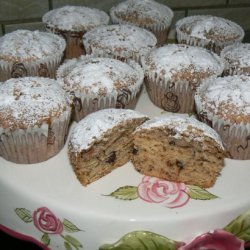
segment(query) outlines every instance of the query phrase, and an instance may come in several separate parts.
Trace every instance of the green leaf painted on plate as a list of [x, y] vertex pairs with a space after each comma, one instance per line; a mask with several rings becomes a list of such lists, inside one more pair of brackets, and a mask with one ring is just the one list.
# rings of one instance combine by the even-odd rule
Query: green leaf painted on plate
[[24, 208], [17, 208], [16, 207], [15, 212], [19, 218], [21, 218], [24, 222], [29, 223], [33, 221], [33, 219], [30, 211]]
[[77, 229], [77, 225], [76, 227], [73, 223], [66, 219], [64, 219], [63, 222], [64, 230], [69, 233], [73, 233], [76, 232], [81, 231], [78, 227]]
[[79, 249], [77, 248], [82, 248], [83, 247], [79, 241], [75, 238], [69, 235], [65, 235], [64, 238], [65, 240], [76, 248]]
[[218, 198], [219, 197], [215, 195], [207, 191], [207, 190], [197, 186], [193, 185], [187, 185], [188, 189], [188, 193], [191, 199], [200, 200], [210, 200]]
[[182, 243], [176, 242], [158, 234], [146, 231], [135, 231], [125, 235], [119, 240], [116, 242], [112, 244], [105, 244], [100, 247], [99, 250], [149, 250], [147, 249], [154, 250], [176, 250], [178, 246], [182, 245], [180, 244]]
[[65, 240], [64, 245], [66, 250], [73, 250], [73, 249], [70, 244], [66, 241]]
[[133, 200], [138, 198], [137, 187], [133, 186], [125, 186], [121, 187], [116, 190], [110, 194], [106, 196], [110, 196], [118, 199], [125, 200]]
[[248, 241], [250, 241], [250, 209], [244, 213], [241, 215], [240, 215], [226, 226], [224, 229], [224, 230], [233, 234], [239, 238], [247, 242]]
[[42, 243], [47, 246], [49, 246], [50, 242], [50, 238], [48, 234], [49, 233], [44, 233], [41, 239]]

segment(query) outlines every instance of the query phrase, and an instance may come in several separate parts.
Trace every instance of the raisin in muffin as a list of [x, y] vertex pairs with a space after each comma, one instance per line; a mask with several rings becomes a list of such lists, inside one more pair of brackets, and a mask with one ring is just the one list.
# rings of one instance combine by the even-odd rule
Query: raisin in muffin
[[238, 75], [242, 74], [246, 75], [250, 75], [250, 43], [239, 43], [239, 44], [227, 46], [222, 50], [220, 55], [224, 62], [224, 70], [223, 74], [224, 76], [229, 75]]
[[129, 24], [136, 25], [140, 27], [145, 28], [151, 31], [156, 36], [157, 40], [157, 45], [159, 46], [166, 43], [168, 35], [172, 21], [174, 15], [172, 10], [167, 6], [152, 0], [153, 1], [137, 0], [126, 0], [114, 6], [110, 9], [110, 13], [111, 19], [114, 24]]
[[70, 161], [72, 165], [77, 177], [81, 183], [81, 184], [85, 186], [97, 180], [111, 172], [114, 169], [121, 166], [126, 163], [131, 159], [133, 148], [133, 141], [132, 132], [148, 118], [146, 116], [133, 110], [122, 109], [105, 109], [93, 113], [87, 116], [79, 122], [73, 130], [69, 140], [68, 149]]
[[145, 29], [136, 26], [125, 24], [118, 25], [112, 24], [114, 25], [109, 25], [97, 27], [84, 34], [83, 39], [83, 44], [87, 54], [93, 54], [96, 56], [101, 56], [115, 58], [124, 61], [128, 59], [132, 59], [141, 64], [141, 59], [153, 48], [156, 46], [157, 40], [153, 33]]
[[103, 11], [98, 9], [81, 6], [73, 6], [68, 5], [51, 10], [43, 15], [42, 20], [46, 25], [47, 30], [54, 33], [61, 35], [65, 40], [67, 45], [65, 52], [65, 58], [68, 59], [72, 58], [76, 58], [85, 53], [82, 42], [82, 37], [84, 33], [95, 27], [102, 25], [108, 24], [110, 19], [109, 15]]
[[140, 94], [144, 76], [143, 70], [139, 64], [131, 60], [127, 61], [127, 63], [111, 58], [99, 58], [87, 55], [81, 57], [78, 59], [71, 59], [59, 67], [57, 74], [58, 81], [65, 90], [70, 93], [73, 101], [73, 117], [75, 121], [79, 121], [88, 114], [101, 109], [108, 108], [113, 108], [134, 109]]
[[238, 75], [228, 76], [208, 79], [201, 84], [195, 95], [195, 101], [198, 115], [201, 121], [205, 122], [216, 130], [220, 136], [226, 148], [230, 153], [232, 158], [243, 160], [250, 159], [250, 76]]
[[7, 34], [0, 38], [0, 81], [5, 81], [11, 78], [14, 78], [30, 76], [37, 76], [55, 78], [56, 69], [57, 69], [61, 62], [66, 45], [64, 39], [57, 35], [39, 31], [17, 30]]
[[147, 121], [137, 128], [133, 134], [134, 138], [134, 154], [132, 161], [136, 170], [145, 175], [152, 176], [176, 182], [181, 182], [206, 188], [213, 186], [224, 165], [224, 158], [226, 154], [221, 141], [217, 133], [207, 125], [191, 117], [186, 117], [177, 114], [173, 115], [166, 115], [152, 119]]
[[242, 41], [245, 35], [245, 33], [241, 26], [227, 19], [221, 17], [206, 15], [198, 15], [192, 16], [185, 17], [176, 22], [176, 31], [178, 43], [182, 43], [197, 46], [204, 47], [215, 52], [215, 53], [220, 54], [221, 50], [226, 46], [233, 44], [238, 43]]
[[222, 59], [214, 53], [203, 48], [180, 44], [170, 44], [151, 50], [143, 60], [142, 63], [145, 73], [145, 82], [148, 94], [152, 102], [157, 106], [169, 112], [187, 113], [195, 111], [194, 96], [195, 90], [203, 80], [209, 77], [222, 75], [223, 67]]
[[42, 162], [56, 155], [63, 147], [66, 139], [71, 113], [70, 101], [65, 91], [57, 84], [56, 80], [47, 78], [37, 77], [23, 77], [25, 78], [10, 79], [4, 82], [0, 86], [0, 155], [5, 159], [12, 162], [26, 164]]

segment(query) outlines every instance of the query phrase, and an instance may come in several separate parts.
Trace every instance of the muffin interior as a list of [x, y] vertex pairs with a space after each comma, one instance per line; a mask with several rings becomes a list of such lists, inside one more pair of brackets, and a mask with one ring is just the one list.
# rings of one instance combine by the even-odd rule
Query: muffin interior
[[[216, 178], [219, 174], [223, 166], [224, 151], [217, 148], [212, 138], [206, 137], [205, 142], [193, 141], [184, 137], [181, 139], [175, 137], [172, 129], [163, 129], [165, 130], [159, 129], [151, 130], [146, 132], [136, 133], [134, 140], [135, 147], [133, 160], [136, 170], [143, 174], [177, 182], [183, 182], [187, 184], [197, 185], [203, 187], [211, 187], [215, 182]], [[202, 145], [206, 142], [206, 148]]]

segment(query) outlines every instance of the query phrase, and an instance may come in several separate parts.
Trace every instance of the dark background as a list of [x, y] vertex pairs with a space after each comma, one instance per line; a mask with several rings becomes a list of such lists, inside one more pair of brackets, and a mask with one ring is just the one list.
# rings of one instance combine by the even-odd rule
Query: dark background
[[0, 249], [7, 250], [41, 250], [43, 249], [39, 247], [33, 243], [29, 242], [28, 242], [14, 238], [7, 234], [2, 231], [0, 231], [0, 245], [1, 245]]

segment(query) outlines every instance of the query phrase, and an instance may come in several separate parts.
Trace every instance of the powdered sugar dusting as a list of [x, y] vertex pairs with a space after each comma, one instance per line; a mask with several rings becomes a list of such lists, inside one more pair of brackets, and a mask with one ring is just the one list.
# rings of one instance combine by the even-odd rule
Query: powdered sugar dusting
[[133, 18], [133, 22], [139, 24], [144, 23], [142, 24], [160, 25], [164, 25], [169, 26], [171, 23], [173, 17], [173, 13], [171, 9], [165, 5], [159, 3], [152, 0], [151, 1], [145, 0], [128, 0], [122, 2], [116, 6], [112, 7], [110, 11], [111, 17], [113, 15], [119, 18], [126, 20], [126, 18], [131, 16]]
[[232, 40], [242, 38], [244, 35], [244, 30], [240, 26], [233, 22], [229, 20], [225, 19], [221, 17], [205, 15], [199, 15], [195, 16], [191, 16], [181, 19], [176, 23], [176, 27], [191, 36], [203, 39], [216, 40], [224, 41], [225, 40]]
[[214, 53], [202, 48], [187, 45], [177, 44], [170, 44], [162, 47], [153, 49], [144, 59], [142, 62], [142, 64], [148, 74], [153, 70], [158, 73], [163, 75], [167, 79], [171, 79], [172, 75], [176, 74], [179, 71], [189, 69], [191, 65], [193, 72], [202, 72], [206, 71], [212, 75], [220, 75], [223, 70], [223, 64], [221, 59]]
[[186, 117], [175, 114], [173, 115], [166, 115], [158, 117], [156, 117], [152, 119], [147, 121], [140, 126], [136, 129], [135, 133], [143, 129], [149, 130], [153, 128], [157, 128], [161, 127], [163, 128], [167, 128], [177, 133], [173, 136], [177, 138], [182, 138], [183, 136], [188, 137], [190, 141], [201, 141], [201, 142], [205, 141], [205, 137], [208, 137], [212, 139], [217, 142], [218, 145], [223, 149], [224, 149], [222, 142], [217, 132], [210, 127], [204, 123], [203, 123], [192, 117]]
[[78, 59], [70, 60], [64, 64], [58, 69], [57, 76], [59, 80], [67, 91], [75, 90], [84, 90], [84, 92], [89, 94], [108, 93], [113, 93], [124, 88], [127, 88], [131, 90], [138, 89], [141, 85], [143, 81], [143, 71], [137, 63], [133, 62], [129, 64], [114, 59], [108, 58], [98, 58], [91, 56], [83, 56]]
[[122, 24], [124, 25], [115, 25], [101, 26], [94, 28], [86, 33], [85, 33], [83, 37], [83, 42], [86, 49], [90, 46], [100, 48], [105, 50], [108, 52], [113, 53], [117, 51], [126, 51], [137, 54], [144, 55], [149, 51], [156, 45], [157, 41], [154, 35], [150, 32], [146, 30], [136, 26]]
[[72, 132], [70, 138], [69, 142], [70, 148], [73, 152], [79, 152], [83, 150], [86, 150], [92, 146], [95, 141], [99, 139], [109, 130], [120, 123], [135, 119], [146, 118], [146, 116], [136, 111], [127, 109], [105, 109], [92, 113], [87, 116], [78, 123]]
[[250, 67], [250, 43], [239, 43], [241, 44], [232, 45], [225, 47], [222, 51], [220, 55], [224, 60], [224, 62], [226, 65], [226, 67]]
[[33, 60], [42, 59], [49, 56], [50, 57], [58, 54], [63, 52], [66, 46], [65, 40], [57, 35], [45, 32], [38, 31], [20, 30], [15, 31], [7, 34], [0, 38], [0, 60], [19, 60], [19, 59], [32, 61]]
[[14, 78], [5, 82], [0, 85], [0, 122], [1, 126], [11, 129], [18, 128], [26, 128], [30, 126], [40, 125], [44, 121], [49, 121], [50, 117], [58, 117], [65, 111], [70, 109], [68, 102], [68, 98], [64, 90], [59, 86], [55, 80], [47, 78], [35, 77], [27, 77], [23, 78]]
[[231, 76], [221, 77], [214, 79], [209, 79], [202, 84], [198, 89], [196, 94], [195, 99], [198, 105], [202, 107], [209, 112], [220, 117], [224, 117], [230, 120], [231, 118], [235, 122], [241, 121], [241, 118], [246, 118], [250, 123], [250, 76], [239, 76]]
[[98, 9], [81, 6], [71, 6], [67, 5], [60, 8], [55, 9], [48, 12], [43, 16], [42, 21], [48, 25], [49, 27], [63, 30], [74, 31], [86, 31], [94, 27], [105, 24], [109, 24], [109, 18], [108, 14], [103, 11]]

